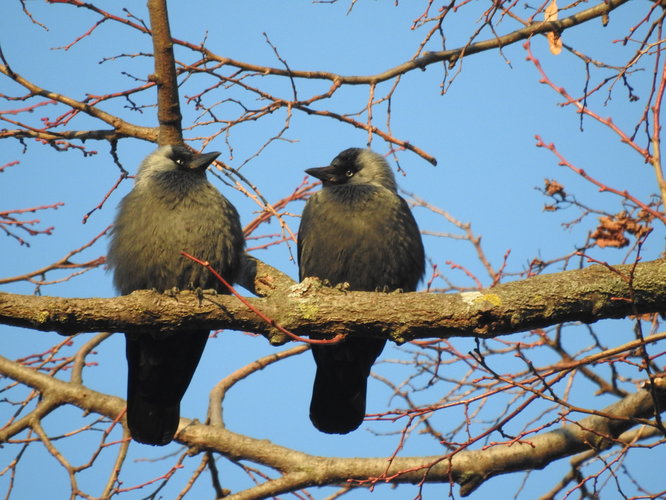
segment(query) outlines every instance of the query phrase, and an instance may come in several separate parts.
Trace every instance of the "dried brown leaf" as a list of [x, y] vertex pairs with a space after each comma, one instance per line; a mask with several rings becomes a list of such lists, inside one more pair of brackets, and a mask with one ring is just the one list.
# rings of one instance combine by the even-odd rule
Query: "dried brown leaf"
[[[561, 38], [560, 33], [552, 32], [548, 32], [546, 35], [549, 44], [549, 48], [552, 54], [557, 55], [561, 53], [563, 44]], [[547, 22], [556, 21], [558, 18], [558, 11], [559, 11], [556, 0], [552, 0], [545, 10], [544, 15], [544, 20]]]
[[545, 190], [546, 194], [550, 196], [559, 195], [565, 199], [566, 195], [564, 188], [561, 184], [554, 180], [548, 179], [544, 179], [545, 186]]

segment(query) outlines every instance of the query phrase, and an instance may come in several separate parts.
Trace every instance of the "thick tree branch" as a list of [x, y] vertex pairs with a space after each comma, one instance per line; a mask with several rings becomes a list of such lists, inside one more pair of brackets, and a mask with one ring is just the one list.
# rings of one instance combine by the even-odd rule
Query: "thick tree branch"
[[149, 79], [157, 83], [159, 132], [159, 145], [175, 144], [182, 143], [182, 132], [181, 123], [182, 117], [180, 109], [177, 79], [172, 40], [167, 11], [166, 0], [148, 0], [154, 55], [155, 72]]
[[569, 28], [606, 15], [629, 0], [606, 0], [592, 7], [557, 21], [543, 22], [536, 22], [508, 34], [449, 50], [426, 52], [421, 56], [374, 75], [341, 75], [324, 71], [311, 71], [287, 70], [280, 68], [272, 68], [250, 64], [219, 56], [202, 46], [198, 46], [179, 40], [174, 40], [174, 42], [203, 53], [207, 59], [248, 71], [294, 78], [319, 79], [328, 80], [342, 84], [350, 84], [354, 85], [365, 84], [371, 85], [386, 81], [416, 69], [423, 69], [430, 65], [442, 62], [447, 62], [452, 65], [460, 59], [478, 53], [504, 47], [539, 34], [550, 32], [560, 33]]
[[[291, 78], [319, 79], [348, 84], [375, 84], [386, 81], [415, 69], [422, 69], [432, 64], [443, 62], [453, 63], [462, 58], [473, 54], [504, 47], [539, 34], [550, 32], [562, 32], [567, 29], [594, 19], [608, 15], [629, 0], [605, 0], [594, 6], [562, 19], [548, 22], [536, 22], [502, 36], [497, 37], [449, 50], [428, 52], [420, 57], [405, 62], [373, 75], [345, 75], [324, 71], [306, 71], [256, 65], [217, 55], [204, 46], [173, 38], [173, 43], [203, 54], [206, 60], [214, 61], [245, 71], [256, 72], [263, 75], [271, 75], [286, 76]], [[69, 4], [94, 11], [102, 17], [131, 27], [145, 34], [151, 34], [143, 25], [123, 17], [113, 15], [91, 4], [77, 0], [65, 0]]]
[[[309, 279], [297, 285], [272, 289], [268, 297], [246, 299], [254, 306], [282, 326], [301, 336], [374, 333], [400, 343], [417, 338], [468, 336], [490, 337], [573, 321], [591, 323], [601, 319], [624, 317], [628, 315], [666, 311], [666, 259], [634, 265], [607, 266], [595, 265], [585, 269], [538, 276], [521, 281], [499, 285], [482, 291], [457, 294], [347, 292], [323, 286], [318, 280]], [[200, 328], [244, 330], [265, 334], [275, 343], [285, 343], [288, 339], [258, 317], [236, 298], [224, 295], [207, 295], [200, 303], [194, 293], [182, 292], [174, 297], [149, 291], [138, 291], [126, 296], [109, 299], [75, 299], [0, 293], [0, 323], [65, 334], [98, 331], [129, 332], [145, 330], [149, 326], [151, 331]], [[269, 273], [256, 275], [255, 283], [260, 283], [264, 290], [270, 290]]]
[[[60, 140], [80, 140], [82, 141], [93, 140], [116, 141], [126, 137], [131, 137], [127, 133], [123, 133], [116, 130], [75, 130], [59, 132], [51, 131], [42, 131], [34, 129], [13, 129], [0, 132], [0, 138], [30, 138], [41, 139], [48, 142]], [[152, 129], [141, 128], [141, 134], [130, 135], [133, 137], [155, 142], [157, 137], [156, 130]]]

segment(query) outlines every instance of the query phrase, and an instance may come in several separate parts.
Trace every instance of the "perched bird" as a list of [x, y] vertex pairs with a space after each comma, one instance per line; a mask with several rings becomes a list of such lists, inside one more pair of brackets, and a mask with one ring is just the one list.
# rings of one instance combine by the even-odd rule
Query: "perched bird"
[[[304, 209], [298, 235], [299, 278], [317, 277], [334, 285], [347, 282], [353, 291], [414, 291], [424, 273], [425, 265], [424, 250], [418, 226], [405, 200], [398, 195], [394, 176], [385, 158], [367, 149], [351, 148], [343, 151], [327, 166], [305, 170], [308, 174], [321, 180], [324, 187], [308, 200]], [[345, 434], [357, 429], [364, 419], [367, 382], [371, 367], [383, 349], [386, 341], [382, 339], [356, 336], [331, 345], [311, 345], [317, 368], [310, 409], [310, 418], [315, 427], [324, 433]]]
[[[154, 289], [160, 292], [181, 289], [229, 291], [205, 268], [180, 254], [181, 250], [208, 262], [229, 282], [233, 282], [241, 270], [244, 240], [237, 210], [206, 178], [206, 169], [220, 153], [194, 154], [181, 145], [161, 147], [145, 158], [137, 172], [134, 189], [121, 201], [113, 229], [107, 260], [114, 273], [114, 284], [122, 295], [141, 289]], [[202, 353], [209, 334], [206, 329], [168, 333], [146, 331], [138, 335], [126, 334], [126, 354], [128, 365], [127, 420], [131, 435], [137, 441], [153, 445], [165, 445], [173, 439], [179, 423], [180, 402], [191, 380]]]

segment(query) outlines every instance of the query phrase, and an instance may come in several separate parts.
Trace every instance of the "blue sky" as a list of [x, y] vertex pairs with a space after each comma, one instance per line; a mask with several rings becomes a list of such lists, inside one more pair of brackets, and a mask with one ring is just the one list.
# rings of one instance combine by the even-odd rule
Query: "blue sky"
[[[536, 256], [546, 261], [572, 251], [594, 227], [594, 221], [567, 229], [561, 224], [579, 216], [575, 210], [543, 212], [547, 198], [537, 190], [546, 178], [556, 179], [586, 204], [615, 213], [622, 210], [618, 198], [581, 181], [545, 149], [535, 147], [535, 134], [554, 144], [569, 160], [609, 186], [628, 190], [644, 201], [655, 191], [654, 171], [605, 127], [586, 117], [579, 131], [579, 115], [559, 105], [562, 98], [540, 80], [520, 44], [466, 58], [450, 74], [462, 69], [444, 95], [439, 91], [444, 72], [439, 64], [404, 76], [391, 104], [393, 135], [409, 141], [438, 159], [436, 168], [409, 151], [397, 154], [405, 175], [397, 174], [400, 185], [471, 225], [496, 268], [510, 249], [507, 269], [520, 272]], [[422, 13], [425, 3], [359, 1], [347, 15], [348, 2], [325, 4], [262, 1], [222, 2], [170, 2], [172, 36], [200, 43], [219, 54], [258, 65], [280, 66], [264, 32], [293, 70], [328, 70], [347, 75], [376, 73], [410, 59], [424, 35], [423, 30], [409, 30], [413, 20]], [[21, 274], [48, 264], [89, 241], [112, 221], [119, 201], [132, 187], [128, 179], [84, 225], [81, 219], [100, 202], [119, 176], [104, 142], [84, 144], [99, 154], [85, 158], [78, 152], [61, 154], [29, 140], [26, 153], [19, 141], [0, 142], [1, 164], [18, 159], [21, 163], [0, 173], [0, 211], [63, 202], [65, 206], [37, 214], [42, 227], [54, 226], [53, 235], [30, 238], [30, 247], [21, 247], [11, 238], [1, 240], [0, 278]], [[0, 44], [13, 70], [42, 87], [79, 99], [135, 85], [130, 75], [144, 79], [152, 70], [150, 57], [124, 57], [100, 63], [103, 58], [152, 51], [150, 38], [108, 22], [68, 50], [53, 49], [71, 43], [98, 19], [83, 9], [30, 1], [25, 4], [48, 31], [30, 22], [22, 13], [19, 1], [0, 4]], [[282, 362], [240, 383], [229, 395], [224, 411], [229, 429], [319, 455], [372, 456], [391, 454], [396, 445], [396, 435], [372, 436], [400, 430], [400, 425], [367, 423], [353, 435], [329, 437], [315, 432], [306, 417], [314, 366], [308, 354]], [[367, 133], [327, 118], [309, 116], [295, 111], [283, 140], [272, 142], [256, 159], [254, 153], [284, 126], [284, 109], [263, 119], [234, 128], [227, 142], [221, 136], [206, 149], [222, 151], [221, 159], [234, 167], [243, 164], [242, 171], [272, 203], [289, 194], [304, 177], [305, 168], [327, 164], [341, 149], [367, 145]], [[208, 391], [223, 375], [275, 350], [262, 338], [226, 331], [210, 341], [194, 381], [183, 402], [182, 416], [205, 419]], [[622, 66], [634, 48], [615, 43], [639, 19], [643, 10], [626, 5], [613, 14], [605, 30], [598, 21], [565, 32], [564, 41], [596, 59]], [[463, 274], [445, 265], [449, 260], [478, 273], [484, 286], [490, 285], [470, 244], [462, 241], [424, 236], [427, 254], [451, 280], [462, 286], [474, 286]], [[115, 335], [98, 349], [98, 365], [86, 370], [86, 383], [97, 390], [123, 396], [125, 377], [122, 336]], [[552, 56], [543, 37], [532, 40], [532, 50], [553, 80], [577, 96], [585, 84], [585, 64], [568, 53]], [[23, 470], [15, 488], [29, 498], [67, 485], [67, 477], [52, 458], [31, 448], [31, 464], [45, 472], [37, 483]], [[42, 294], [75, 297], [114, 296], [110, 274], [99, 268], [67, 283], [43, 287]], [[631, 131], [645, 105], [645, 95], [637, 102], [628, 104], [625, 90], [619, 83], [606, 103], [607, 93], [591, 98], [589, 105]], [[0, 327], [3, 355], [16, 358], [62, 340], [57, 335]], [[445, 27], [447, 49], [463, 45], [477, 25], [481, 6], [453, 15]], [[341, 90], [328, 106], [340, 112], [363, 111], [367, 100], [368, 87], [360, 86]], [[521, 498], [547, 491], [566, 467], [563, 462], [529, 476]], [[131, 174], [153, 145], [137, 140], [122, 140], [118, 146], [119, 158]], [[230, 186], [213, 181], [238, 208], [244, 225], [254, 218], [258, 205]], [[295, 278], [298, 269], [283, 246], [255, 254]], [[603, 339], [611, 346], [633, 338], [627, 321], [602, 322]], [[156, 118], [152, 108], [132, 113], [119, 101], [105, 108], [136, 124], [155, 126]], [[442, 218], [418, 207], [414, 212], [422, 230], [460, 233]], [[164, 465], [138, 462], [126, 470], [125, 484], [139, 483], [153, 477]], [[525, 476], [519, 474], [490, 480], [472, 498], [483, 498], [500, 487], [515, 492]], [[414, 435], [402, 454], [435, 454], [443, 451], [432, 440]], [[368, 412], [382, 411], [391, 395], [379, 382], [371, 381]], [[227, 488], [248, 486], [244, 473], [230, 465], [221, 465]], [[45, 422], [54, 429], [68, 428], [68, 419], [81, 417], [78, 409], [62, 409]], [[663, 251], [663, 227], [650, 236], [642, 257], [654, 259]], [[288, 99], [292, 86], [278, 78], [253, 82]], [[663, 449], [635, 455], [647, 477], [653, 463], [663, 463]], [[413, 498], [417, 488], [405, 485], [395, 490], [380, 488], [375, 498]], [[331, 83], [298, 81], [299, 98], [324, 92]], [[132, 444], [132, 458], [157, 457], [179, 448], [175, 444], [165, 451]], [[628, 250], [593, 250], [594, 257], [613, 263], [621, 262]], [[649, 67], [630, 76], [630, 82], [642, 93], [652, 75]], [[377, 365], [376, 372], [399, 381], [402, 368], [386, 361]], [[81, 117], [72, 122], [72, 128], [109, 128], [94, 120]], [[106, 253], [106, 238], [78, 258], [92, 259]], [[18, 283], [2, 287], [2, 292], [33, 293], [34, 285]], [[448, 485], [427, 485], [424, 498], [448, 494]], [[97, 5], [123, 17], [119, 1], [101, 1]], [[22, 94], [12, 82], [0, 78], [0, 93]], [[302, 203], [291, 206], [290, 228], [296, 231]], [[197, 56], [178, 46], [175, 59], [192, 63]], [[183, 102], [199, 84], [195, 77], [180, 89]], [[129, 3], [133, 14], [148, 20], [144, 3]], [[451, 341], [462, 353], [474, 348], [469, 339]], [[196, 120], [197, 114], [183, 105], [185, 128]], [[440, 417], [443, 427], [461, 417], [454, 410]], [[199, 496], [212, 494], [204, 478], [196, 486]], [[219, 112], [233, 116], [238, 106], [220, 103]], [[399, 350], [392, 346], [384, 352], [384, 360], [400, 358]], [[375, 124], [385, 124], [385, 107], [375, 109]], [[84, 474], [88, 487], [100, 481], [97, 471]], [[384, 154], [389, 148], [376, 136], [371, 147]], [[153, 90], [140, 95], [140, 103], [154, 102]], [[580, 398], [588, 400], [593, 389], [582, 384]], [[596, 82], [612, 73], [603, 70], [592, 72]], [[173, 496], [188, 476], [184, 475], [165, 498]], [[345, 498], [367, 498], [369, 492], [360, 490]], [[77, 456], [74, 440], [63, 450]], [[501, 34], [516, 25], [508, 22], [498, 28]], [[76, 339], [77, 347], [91, 336], [85, 333]], [[63, 112], [54, 107], [46, 113], [52, 118]], [[385, 92], [391, 83], [379, 84], [377, 93]], [[497, 362], [512, 364], [511, 354]], [[453, 366], [452, 377], [466, 369]], [[38, 127], [41, 111], [31, 118]], [[244, 102], [264, 105], [243, 95]], [[279, 231], [274, 223], [264, 233]], [[109, 466], [113, 453], [102, 459]], [[185, 138], [203, 134], [196, 129]], [[8, 408], [0, 405], [0, 419]], [[478, 38], [491, 37], [487, 29]], [[8, 479], [0, 477], [0, 489]]]

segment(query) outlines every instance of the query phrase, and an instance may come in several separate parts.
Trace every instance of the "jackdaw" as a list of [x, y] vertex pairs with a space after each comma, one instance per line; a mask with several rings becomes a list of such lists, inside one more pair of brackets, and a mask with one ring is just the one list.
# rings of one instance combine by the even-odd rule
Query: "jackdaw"
[[[122, 295], [141, 289], [154, 289], [160, 292], [182, 289], [198, 290], [213, 289], [221, 293], [230, 293], [206, 268], [181, 255], [181, 250], [208, 262], [229, 282], [234, 282], [240, 271], [244, 249], [244, 239], [237, 210], [206, 178], [206, 169], [220, 153], [194, 154], [181, 145], [161, 147], [144, 159], [137, 173], [133, 190], [121, 201], [113, 229], [107, 260], [114, 273], [114, 284]], [[128, 366], [127, 419], [131, 435], [136, 441], [153, 445], [166, 445], [174, 438], [179, 422], [180, 402], [191, 380], [209, 335], [209, 330], [192, 330], [169, 333], [147, 331], [137, 335], [126, 334], [126, 354]]]
[[[307, 277], [317, 277], [332, 284], [349, 283], [349, 289], [356, 291], [414, 291], [424, 273], [425, 263], [424, 250], [418, 226], [405, 200], [398, 195], [394, 175], [385, 159], [369, 149], [351, 148], [343, 151], [327, 166], [305, 170], [308, 174], [322, 180], [323, 188], [308, 200], [304, 209], [298, 235], [299, 276], [301, 280]], [[353, 336], [335, 345], [311, 345], [317, 368], [310, 408], [310, 418], [315, 427], [324, 433], [345, 434], [357, 429], [364, 420], [367, 382], [371, 367], [383, 349], [386, 341], [378, 338]]]

